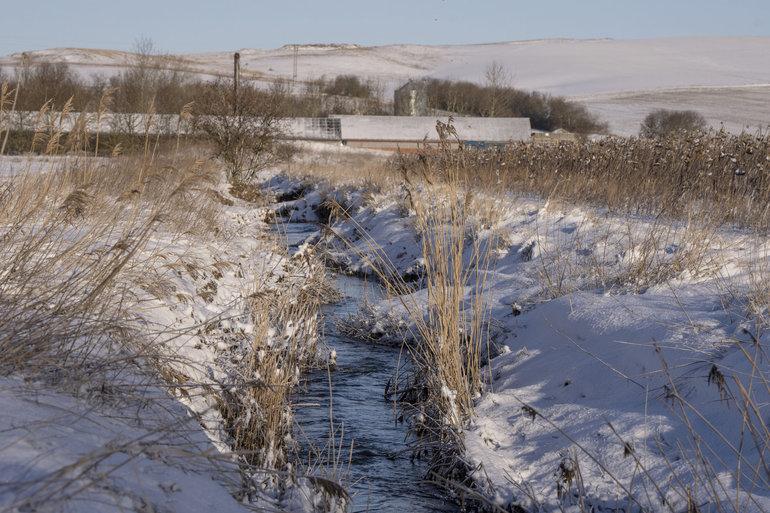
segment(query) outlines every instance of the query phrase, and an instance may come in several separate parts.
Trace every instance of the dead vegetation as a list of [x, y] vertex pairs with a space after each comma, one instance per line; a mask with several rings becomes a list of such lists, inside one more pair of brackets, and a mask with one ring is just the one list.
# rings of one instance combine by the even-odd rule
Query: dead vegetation
[[[770, 137], [764, 134], [733, 135], [725, 132], [710, 132], [702, 134], [681, 133], [659, 139], [611, 137], [593, 141], [567, 142], [545, 145], [514, 143], [501, 148], [479, 150], [467, 148], [459, 149], [463, 156], [458, 173], [470, 187], [495, 198], [508, 194], [533, 196], [548, 199], [551, 205], [584, 205], [608, 209], [610, 214], [656, 217], [661, 219], [703, 223], [712, 226], [729, 224], [761, 230], [770, 228], [770, 182], [767, 177], [770, 169]], [[327, 149], [302, 149], [288, 170], [289, 174], [323, 180], [330, 183], [360, 186], [375, 193], [399, 186], [404, 170], [427, 183], [440, 180], [431, 170], [448, 165], [446, 154], [430, 147], [415, 154], [389, 155], [374, 151]]]
[[[770, 165], [770, 136], [749, 134], [731, 135], [724, 131], [697, 135], [677, 135], [661, 139], [614, 138], [548, 145], [517, 143], [498, 149], [480, 151], [468, 150], [459, 172], [470, 185], [484, 191], [525, 193], [574, 205], [586, 204], [608, 208], [612, 213], [656, 216], [667, 219], [700, 219], [712, 224], [730, 223], [765, 230], [770, 225], [768, 169]], [[419, 172], [427, 165], [433, 167], [442, 165], [443, 154], [427, 151], [421, 155], [401, 157], [399, 166]]]
[[330, 146], [320, 147], [299, 146], [295, 157], [287, 167], [286, 174], [301, 178], [310, 178], [315, 181], [321, 180], [334, 185], [356, 186], [370, 192], [379, 192], [389, 187], [396, 186], [400, 183], [400, 176], [395, 168], [389, 160], [390, 155], [385, 153]]
[[486, 83], [482, 85], [469, 82], [433, 79], [427, 80], [425, 86], [427, 90], [429, 108], [464, 116], [501, 117], [529, 117], [533, 128], [541, 130], [551, 131], [561, 128], [575, 133], [584, 134], [607, 133], [607, 125], [600, 120], [581, 104], [562, 97], [526, 91], [512, 87], [508, 73], [499, 63], [491, 63], [485, 73]]
[[286, 91], [280, 86], [274, 86], [270, 93], [266, 94], [252, 86], [242, 85], [235, 92], [231, 82], [220, 80], [204, 87], [197, 106], [199, 114], [196, 118], [196, 124], [207, 136], [214, 146], [216, 155], [226, 163], [229, 182], [249, 181], [257, 172], [280, 161], [280, 145], [277, 138], [282, 134], [282, 104], [286, 99]]
[[[209, 233], [216, 225], [217, 205], [211, 203], [204, 191], [211, 187], [212, 168], [193, 159], [181, 159], [176, 170], [152, 163], [117, 158], [109, 163], [80, 162], [64, 168], [29, 172], [3, 181], [0, 217], [3, 228], [0, 249], [0, 307], [3, 313], [0, 329], [0, 349], [5, 354], [0, 370], [6, 387], [15, 376], [48, 387], [48, 392], [74, 397], [102, 413], [123, 407], [142, 412], [147, 423], [148, 438], [159, 444], [177, 444], [180, 452], [200, 453], [201, 447], [187, 441], [185, 434], [190, 428], [185, 412], [168, 410], [166, 390], [190, 396], [187, 376], [175, 370], [181, 366], [177, 357], [161, 350], [157, 340], [177, 336], [148, 331], [136, 314], [141, 310], [143, 290], [162, 292], [150, 278], [157, 275], [157, 266], [170, 256], [154, 242], [160, 234], [173, 239]], [[130, 449], [117, 443], [92, 455], [84, 455], [65, 469], [51, 468], [50, 480], [19, 481], [4, 491], [13, 495], [12, 505], [23, 509], [88, 499], [115, 468], [105, 460]]]
[[2, 346], [7, 355], [18, 355], [3, 361], [7, 366], [28, 365], [37, 357], [60, 362], [60, 351], [66, 351], [89, 340], [100, 341], [110, 332], [121, 332], [127, 322], [131, 294], [129, 276], [143, 273], [139, 266], [147, 265], [147, 260], [138, 258], [157, 229], [170, 230], [179, 236], [209, 233], [216, 230], [217, 205], [210, 201], [207, 192], [218, 177], [210, 163], [188, 158], [179, 163], [181, 168], [168, 167], [164, 158], [148, 163], [138, 159], [120, 158], [103, 164], [80, 161], [65, 169], [40, 173], [30, 172], [4, 182], [0, 214], [4, 228], [2, 249], [3, 263], [1, 294], [5, 312], [3, 324], [8, 337]]
[[[288, 276], [304, 275], [317, 277], [316, 287], [307, 282], [285, 278], [274, 284], [259, 283], [250, 298], [249, 310], [253, 319], [255, 335], [231, 371], [230, 382], [222, 391], [218, 399], [219, 408], [224, 418], [225, 428], [232, 440], [234, 450], [241, 455], [247, 467], [287, 470], [291, 463], [290, 457], [294, 449], [292, 436], [294, 424], [291, 402], [291, 394], [299, 383], [304, 370], [315, 362], [318, 339], [318, 311], [323, 296], [318, 292], [323, 282], [323, 263], [308, 255], [287, 261], [285, 272]], [[283, 485], [278, 475], [267, 473], [266, 478], [270, 486]], [[256, 492], [263, 483], [252, 482]], [[291, 475], [292, 480], [304, 477]]]
[[[371, 153], [361, 166], [383, 166], [370, 185], [352, 170], [334, 171], [338, 156], [328, 153], [315, 168], [311, 165], [292, 170], [304, 176], [320, 176], [334, 184], [357, 184], [378, 197], [367, 197], [365, 218], [397, 197], [403, 200], [403, 216], [413, 218], [425, 262], [418, 295], [414, 295], [414, 284], [407, 284], [364, 228], [358, 225], [343, 246], [359, 251], [396, 297], [390, 301], [406, 314], [413, 330], [405, 337], [417, 367], [413, 375], [403, 376], [398, 389], [388, 388], [403, 404], [414, 431], [425, 443], [415, 445], [416, 456], [429, 456], [442, 477], [438, 479], [471, 497], [485, 489], [483, 469], [469, 467], [462, 459], [462, 430], [471, 416], [485, 359], [482, 350], [489, 340], [483, 301], [485, 285], [473, 272], [486, 270], [489, 257], [478, 238], [489, 237], [491, 250], [515, 248], [538, 271], [539, 294], [513, 304], [513, 316], [536, 304], [567, 296], [579, 290], [599, 291], [618, 300], [627, 294], [644, 294], [653, 287], [666, 288], [676, 297], [678, 280], [714, 284], [724, 303], [738, 305], [738, 320], [752, 328], [731, 342], [730, 372], [705, 356], [696, 357], [704, 385], [724, 407], [731, 431], [723, 432], [688, 400], [692, 392], [662, 360], [661, 373], [665, 376], [662, 397], [691, 433], [678, 455], [686, 459], [687, 483], [673, 470], [670, 483], [657, 480], [636, 445], [616, 434], [620, 453], [634, 470], [631, 485], [602, 468], [603, 475], [617, 484], [617, 493], [631, 510], [644, 510], [653, 502], [662, 510], [681, 511], [680, 505], [700, 511], [764, 510], [754, 491], [768, 489], [765, 454], [769, 441], [761, 413], [766, 393], [766, 357], [762, 337], [767, 327], [767, 269], [751, 270], [751, 283], [739, 290], [730, 288], [730, 252], [742, 245], [766, 248], [768, 191], [769, 139], [764, 135], [731, 135], [722, 132], [657, 139], [613, 139], [547, 146], [516, 144], [499, 150], [475, 151], [456, 146], [386, 160]], [[558, 505], [587, 512], [602, 505], [583, 481], [582, 466], [594, 466], [602, 459], [576, 444], [554, 472]], [[494, 229], [514, 214], [516, 198], [533, 211], [532, 237], [512, 244]], [[353, 319], [344, 326], [353, 335], [377, 342], [376, 323]], [[554, 428], [554, 421], [525, 402], [520, 410], [533, 421]], [[536, 508], [546, 499], [519, 481], [511, 484]], [[731, 476], [717, 473], [715, 460], [730, 453]], [[585, 227], [559, 221], [578, 209]], [[681, 328], [697, 339], [702, 330], [696, 325]], [[758, 449], [758, 460], [747, 457], [747, 442]], [[353, 210], [340, 223], [355, 226], [357, 217]], [[736, 425], [741, 434], [740, 445], [729, 437]], [[745, 483], [731, 497], [728, 483]], [[681, 459], [666, 462], [672, 468], [683, 468]], [[438, 126], [450, 140], [452, 127]], [[560, 428], [562, 436], [569, 437], [569, 426]], [[755, 262], [766, 262], [766, 249]], [[469, 489], [471, 473], [478, 488]], [[695, 497], [708, 497], [697, 505]]]
[[[67, 105], [54, 116], [47, 116], [48, 106], [42, 110], [33, 141], [46, 154], [45, 160], [31, 160], [25, 171], [5, 178], [0, 185], [0, 307], [4, 313], [0, 322], [1, 378], [17, 376], [76, 398], [106, 415], [103, 404], [130, 405], [137, 410], [135, 422], [148, 427], [152, 439], [208, 461], [220, 458], [229, 466], [238, 461], [241, 475], [238, 483], [224, 470], [222, 476], [233, 496], [259, 503], [304, 480], [304, 476], [289, 471], [292, 422], [289, 396], [302, 368], [314, 357], [317, 306], [327, 292], [322, 267], [308, 255], [296, 261], [286, 260], [282, 271], [268, 259], [247, 291], [223, 304], [220, 281], [228, 274], [248, 279], [239, 265], [223, 260], [204, 262], [189, 255], [197, 245], [225, 244], [233, 237], [232, 228], [222, 221], [223, 209], [237, 202], [220, 189], [224, 178], [221, 166], [209, 158], [205, 149], [183, 145], [181, 138], [163, 152], [157, 138], [145, 133], [142, 151], [129, 156], [93, 157], [98, 151], [84, 123], [76, 122], [71, 132], [61, 131], [71, 115]], [[95, 471], [99, 462], [124, 448], [118, 445], [109, 451], [77, 462], [71, 469], [52, 469], [53, 481], [18, 482], [13, 490], [15, 507], [28, 508], [45, 501], [69, 501], [72, 487], [87, 495], [80, 471]], [[185, 446], [191, 415], [215, 436], [225, 432], [220, 456], [203, 455], [201, 444]], [[182, 311], [194, 304], [204, 304], [212, 319], [186, 321], [179, 326], [156, 321], [152, 313], [159, 310]], [[197, 362], [180, 349], [186, 339], [200, 349], [212, 339], [221, 341], [222, 362]], [[15, 107], [13, 90], [5, 83], [0, 100], [0, 120]], [[254, 326], [252, 338], [227, 323], [234, 318]], [[98, 111], [87, 116], [104, 116], [109, 102], [105, 100]], [[208, 376], [205, 369], [217, 363], [220, 375]], [[179, 288], [180, 279], [191, 286], [189, 292]], [[98, 467], [105, 477], [111, 471]], [[189, 408], [169, 408], [168, 403]], [[251, 188], [244, 195], [255, 196]]]

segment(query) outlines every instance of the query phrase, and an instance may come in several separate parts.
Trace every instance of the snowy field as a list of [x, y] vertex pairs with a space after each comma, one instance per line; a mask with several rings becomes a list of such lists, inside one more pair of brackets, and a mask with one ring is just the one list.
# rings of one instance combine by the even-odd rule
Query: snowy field
[[[259, 204], [239, 199], [214, 169], [202, 177], [200, 167], [215, 164], [189, 156], [191, 170], [162, 202], [161, 220], [119, 279], [124, 315], [74, 370], [58, 360], [21, 368], [0, 378], [0, 404], [8, 413], [0, 418], [0, 509], [51, 511], [246, 511], [256, 507], [290, 511], [323, 511], [325, 501], [276, 446], [295, 443], [291, 431], [255, 451], [267, 468], [256, 472], [240, 458], [222, 401], [246, 397], [268, 354], [299, 341], [300, 352], [323, 364], [327, 355], [316, 350], [318, 312], [308, 311], [302, 323], [290, 315], [299, 297], [319, 289], [320, 254], [333, 269], [368, 277], [384, 256], [400, 276], [417, 276], [416, 288], [398, 298], [369, 298], [346, 324], [364, 338], [350, 343], [395, 342], [415, 318], [403, 317], [408, 303], [424, 314], [430, 298], [418, 279], [426, 261], [422, 240], [429, 235], [416, 220], [415, 200], [438, 212], [447, 204], [446, 188], [428, 181], [407, 187], [398, 173], [385, 174], [386, 153], [312, 143], [302, 145], [292, 173], [277, 168], [259, 174]], [[765, 464], [767, 447], [766, 410], [770, 395], [767, 364], [770, 245], [765, 234], [670, 219], [608, 213], [604, 208], [560, 203], [500, 190], [497, 194], [476, 192], [465, 201], [469, 214], [460, 239], [489, 251], [489, 263], [472, 272], [461, 302], [467, 306], [480, 296], [488, 314], [490, 365], [484, 368], [484, 390], [474, 398], [474, 413], [462, 429], [462, 452], [478, 491], [503, 509], [519, 505], [530, 511], [646, 511], [757, 512], [770, 511], [770, 482]], [[144, 195], [130, 179], [125, 194], [105, 195], [121, 177], [103, 179], [122, 160], [39, 157], [3, 157], [0, 168], [29, 182], [55, 168], [74, 181], [78, 167], [92, 165], [81, 187], [41, 206], [46, 216], [30, 218], [60, 235], [42, 245], [43, 286], [68, 275], [57, 267], [73, 255], [85, 259], [123, 248], [121, 229], [153, 209], [131, 210]], [[27, 267], [12, 264], [37, 231], [32, 223], [28, 230], [7, 230], [14, 243], [2, 246], [9, 271], [0, 275], [0, 299], [7, 310], [29, 295], [15, 277]], [[324, 222], [332, 214], [330, 226], [312, 234], [293, 258], [274, 240], [266, 219], [305, 223]], [[160, 161], [147, 179], [160, 191], [175, 171]], [[47, 264], [48, 253], [91, 230], [96, 234]], [[297, 385], [301, 368], [294, 362], [269, 370]], [[59, 311], [45, 294], [42, 311], [57, 334]], [[116, 223], [103, 233], [89, 224], [103, 208]], [[240, 420], [254, 433], [264, 411], [259, 406]], [[153, 352], [126, 353], [125, 332]], [[0, 347], [13, 339], [15, 323], [1, 322]], [[292, 409], [280, 407], [280, 421], [293, 426]], [[305, 166], [316, 167], [316, 178], [298, 179]], [[330, 199], [344, 206], [344, 213], [331, 214]], [[344, 160], [348, 181], [333, 172]], [[287, 298], [287, 312], [272, 309]], [[381, 402], [383, 382], [371, 400]], [[207, 200], [217, 207], [205, 217]], [[39, 181], [55, 191], [57, 181]], [[408, 445], [388, 450], [409, 453]]]
[[579, 99], [590, 109], [602, 118], [609, 121], [611, 132], [622, 135], [634, 135], [638, 133], [641, 121], [650, 111], [662, 108], [670, 110], [691, 109], [700, 112], [709, 122], [711, 126], [717, 129], [722, 127], [734, 133], [739, 133], [744, 130], [750, 133], [766, 132], [770, 126], [770, 86], [747, 86], [743, 87], [725, 88], [721, 87], [655, 91], [609, 95], [600, 95]]
[[[373, 47], [350, 45], [299, 45], [298, 50], [298, 78], [302, 80], [352, 73], [380, 81], [387, 95], [408, 78], [431, 77], [482, 82], [485, 69], [493, 60], [503, 64], [509, 72], [513, 86], [580, 99], [602, 116], [620, 133], [635, 132], [645, 112], [654, 108], [686, 107], [702, 110], [711, 124], [718, 127], [722, 122], [735, 129], [747, 125], [754, 127], [768, 124], [766, 86], [770, 85], [770, 38], [677, 38], [637, 40], [542, 40], [473, 45], [443, 46], [400, 45]], [[131, 54], [110, 50], [53, 49], [29, 53], [36, 59], [67, 62], [84, 75], [111, 74], [131, 63]], [[243, 74], [263, 80], [292, 77], [295, 47], [289, 45], [275, 50], [241, 49]], [[232, 53], [184, 54], [166, 66], [209, 75], [228, 75], [232, 68]], [[19, 54], [0, 58], [0, 67], [11, 67], [19, 63]], [[716, 92], [704, 92], [703, 88], [717, 88]], [[748, 95], [746, 86], [755, 86]]]

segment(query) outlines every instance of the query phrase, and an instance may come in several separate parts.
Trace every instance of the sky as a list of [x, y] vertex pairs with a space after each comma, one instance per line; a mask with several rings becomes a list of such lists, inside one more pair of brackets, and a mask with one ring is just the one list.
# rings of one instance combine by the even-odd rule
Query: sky
[[122, 0], [3, 0], [0, 9], [0, 55], [27, 50], [61, 47], [84, 47], [131, 50], [139, 37], [151, 39], [159, 50], [175, 53], [232, 50], [243, 48], [273, 48], [292, 43], [353, 43], [367, 45], [407, 43], [422, 44], [464, 44], [559, 37], [574, 38], [644, 38], [670, 36], [770, 36], [770, 0], [383, 0]]

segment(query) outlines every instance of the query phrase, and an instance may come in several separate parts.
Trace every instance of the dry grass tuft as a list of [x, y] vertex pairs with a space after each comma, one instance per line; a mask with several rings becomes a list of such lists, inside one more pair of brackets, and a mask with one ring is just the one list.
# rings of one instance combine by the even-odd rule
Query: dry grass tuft
[[336, 185], [358, 186], [372, 192], [380, 191], [400, 184], [400, 176], [398, 171], [389, 160], [390, 154], [385, 152], [334, 146], [326, 144], [319, 145], [300, 146], [297, 154], [286, 170], [287, 174], [303, 179], [312, 177], [315, 181], [320, 180]]

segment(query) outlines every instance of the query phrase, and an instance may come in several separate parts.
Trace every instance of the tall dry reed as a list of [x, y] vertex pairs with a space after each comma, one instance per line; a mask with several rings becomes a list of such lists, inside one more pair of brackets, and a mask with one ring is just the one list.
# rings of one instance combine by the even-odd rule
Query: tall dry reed
[[[535, 194], [541, 197], [573, 204], [589, 204], [608, 208], [617, 214], [642, 214], [681, 219], [704, 219], [711, 223], [732, 223], [765, 230], [770, 226], [770, 137], [766, 134], [747, 134], [735, 135], [721, 131], [702, 134], [679, 134], [661, 139], [611, 138], [551, 144], [515, 143], [499, 148], [468, 152], [459, 172], [472, 185], [487, 191], [507, 191]], [[434, 167], [447, 157], [444, 153], [427, 150], [420, 155], [401, 157], [399, 162], [413, 169], [421, 169], [428, 160]]]

